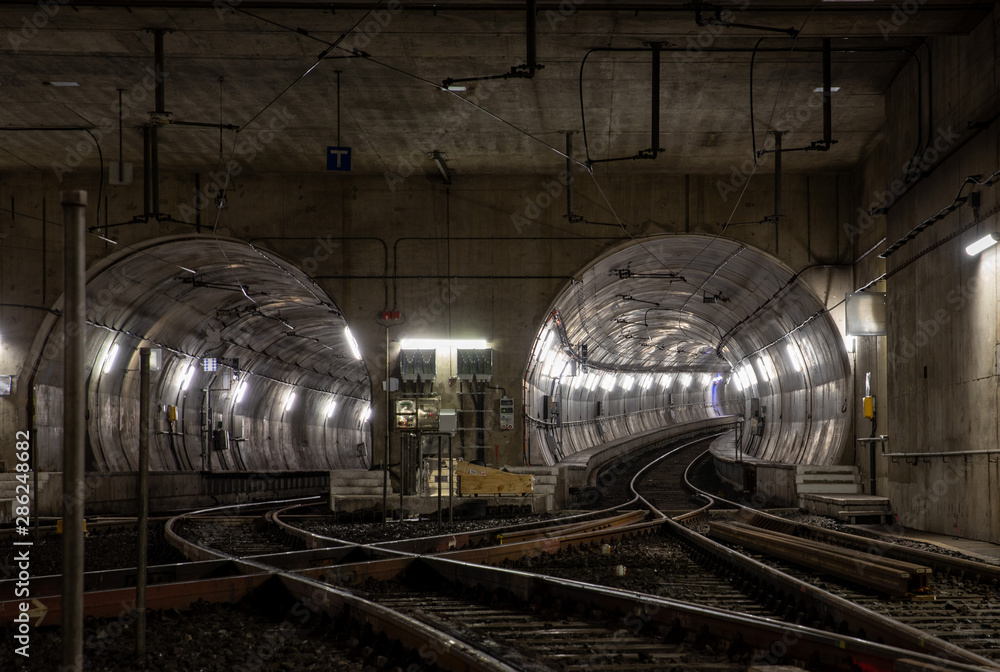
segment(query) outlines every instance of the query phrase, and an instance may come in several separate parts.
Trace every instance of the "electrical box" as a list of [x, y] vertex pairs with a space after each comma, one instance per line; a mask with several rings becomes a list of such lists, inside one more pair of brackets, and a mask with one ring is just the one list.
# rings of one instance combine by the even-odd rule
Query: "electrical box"
[[234, 440], [243, 440], [245, 437], [245, 417], [242, 415], [232, 415], [232, 429], [231, 438]]
[[401, 350], [399, 356], [400, 377], [403, 382], [410, 382], [420, 380], [427, 381], [434, 380], [436, 376], [436, 351], [431, 349], [423, 350]]
[[502, 397], [500, 400], [500, 429], [505, 431], [514, 429], [514, 399], [507, 397]]
[[457, 415], [455, 409], [440, 409], [439, 416], [439, 427], [438, 431], [444, 433], [453, 433], [457, 432]]
[[870, 419], [874, 419], [875, 407], [875, 398], [873, 395], [864, 397], [863, 402], [863, 414], [865, 418]]
[[457, 375], [459, 379], [470, 380], [474, 378], [478, 381], [487, 381], [491, 379], [493, 372], [492, 349], [457, 349]]
[[440, 422], [440, 398], [422, 398], [417, 401], [417, 429], [427, 431], [439, 432]]
[[173, 405], [167, 405], [166, 408], [167, 421], [172, 422], [176, 422], [178, 418], [178, 411], [177, 406]]
[[396, 429], [417, 430], [417, 404], [415, 399], [401, 399], [396, 401]]

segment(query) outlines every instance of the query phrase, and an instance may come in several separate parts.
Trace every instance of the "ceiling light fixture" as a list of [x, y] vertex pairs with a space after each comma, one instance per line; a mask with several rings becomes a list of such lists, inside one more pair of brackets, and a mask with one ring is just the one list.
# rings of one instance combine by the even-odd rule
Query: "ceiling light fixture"
[[344, 333], [352, 353], [355, 359], [361, 360], [362, 358], [357, 341], [353, 336], [349, 327], [345, 325]]
[[[823, 93], [825, 88], [821, 87], [816, 87], [818, 88], [814, 88], [813, 92], [818, 93]], [[838, 92], [840, 89], [840, 87], [832, 86], [830, 88], [831, 93], [832, 92]]]
[[983, 237], [966, 247], [966, 253], [971, 256], [974, 256], [994, 245], [1000, 240], [1000, 233], [995, 232]]
[[429, 339], [410, 338], [401, 340], [400, 345], [401, 349], [407, 350], [418, 349], [486, 349], [490, 347], [489, 342], [483, 339], [460, 340], [446, 339]]
[[767, 367], [763, 357], [760, 357], [758, 361], [761, 371], [763, 375], [764, 382], [770, 382], [770, 374]]
[[247, 388], [247, 381], [241, 381], [238, 386], [235, 393], [235, 404], [239, 404], [242, 400], [246, 392]]
[[80, 85], [76, 82], [72, 81], [44, 81], [43, 84], [55, 87], [77, 87]]
[[284, 411], [287, 412], [291, 410], [294, 404], [295, 399], [296, 395], [293, 391], [289, 396], [284, 407]]
[[111, 369], [119, 351], [119, 345], [116, 343], [111, 346], [102, 363], [101, 369], [103, 373], [108, 373]]
[[194, 374], [196, 370], [194, 366], [188, 365], [182, 377], [181, 390], [186, 391], [190, 384]]
[[336, 408], [337, 403], [336, 400], [331, 400], [327, 405], [325, 417], [328, 419], [332, 416]]

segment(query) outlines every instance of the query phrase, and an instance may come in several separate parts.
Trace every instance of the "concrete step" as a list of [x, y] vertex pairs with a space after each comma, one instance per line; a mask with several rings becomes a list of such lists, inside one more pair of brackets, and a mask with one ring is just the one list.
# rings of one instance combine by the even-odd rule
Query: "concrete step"
[[344, 481], [348, 480], [359, 481], [382, 481], [382, 471], [370, 471], [367, 469], [336, 469], [330, 472], [330, 481]]
[[839, 474], [850, 473], [854, 474], [858, 473], [858, 467], [851, 465], [796, 465], [796, 475], [811, 474], [809, 475], [822, 474]]
[[[383, 491], [380, 483], [378, 487], [337, 485], [331, 485], [329, 492], [331, 495], [340, 496], [381, 496]], [[394, 492], [390, 487], [389, 492], [390, 497]]]
[[892, 511], [887, 508], [883, 509], [857, 509], [841, 510], [837, 513], [842, 516], [857, 516], [880, 515], [892, 515]]
[[846, 484], [860, 483], [860, 474], [838, 473], [836, 474], [804, 474], [796, 475], [795, 480], [797, 484], [830, 483], [848, 483]]
[[797, 484], [796, 488], [797, 494], [860, 494], [860, 484], [856, 483], [815, 483], [813, 484]]

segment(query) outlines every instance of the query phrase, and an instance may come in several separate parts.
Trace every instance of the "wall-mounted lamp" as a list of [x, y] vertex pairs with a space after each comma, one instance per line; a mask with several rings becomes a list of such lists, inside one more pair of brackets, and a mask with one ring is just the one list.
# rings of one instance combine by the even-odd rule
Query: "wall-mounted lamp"
[[293, 391], [289, 396], [284, 407], [284, 411], [287, 412], [291, 410], [294, 404], [295, 399], [296, 395]]
[[247, 389], [247, 382], [242, 380], [237, 387], [235, 393], [235, 404], [239, 404], [243, 399]]
[[326, 418], [329, 419], [333, 414], [336, 408], [336, 400], [331, 400], [328, 404], [326, 410]]
[[194, 366], [188, 365], [183, 375], [180, 389], [183, 391], [187, 390], [192, 380], [194, 374], [196, 370]]
[[1000, 240], [1000, 233], [995, 232], [983, 237], [966, 247], [966, 253], [972, 256], [974, 256], [994, 245]]
[[361, 360], [362, 358], [357, 341], [353, 336], [349, 327], [345, 325], [344, 333], [352, 353], [355, 359]]
[[115, 342], [106, 354], [101, 367], [102, 373], [108, 373], [111, 369], [119, 351], [119, 345]]

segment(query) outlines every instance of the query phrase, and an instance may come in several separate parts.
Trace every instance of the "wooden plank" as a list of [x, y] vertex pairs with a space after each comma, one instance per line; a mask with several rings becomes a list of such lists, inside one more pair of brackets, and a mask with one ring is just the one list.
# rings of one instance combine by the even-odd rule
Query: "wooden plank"
[[457, 461], [455, 471], [459, 479], [459, 488], [462, 496], [492, 494], [501, 494], [526, 495], [533, 493], [533, 477], [529, 474], [517, 474], [481, 465], [475, 465], [462, 461]]

